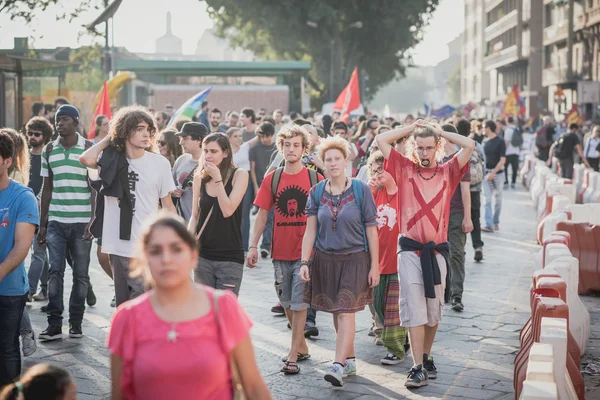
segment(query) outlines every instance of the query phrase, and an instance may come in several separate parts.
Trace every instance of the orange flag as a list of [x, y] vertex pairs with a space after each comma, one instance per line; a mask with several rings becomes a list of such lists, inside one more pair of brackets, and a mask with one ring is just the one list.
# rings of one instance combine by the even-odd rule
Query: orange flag
[[582, 125], [584, 121], [579, 112], [577, 104], [573, 104], [572, 109], [568, 112], [566, 116], [566, 120], [569, 125], [573, 123], [580, 125]]
[[100, 115], [106, 115], [110, 120], [112, 116], [111, 111], [110, 102], [107, 85], [107, 83], [105, 80], [103, 87], [100, 100], [97, 106], [92, 119], [88, 135], [88, 139], [94, 139], [95, 135], [95, 123], [96, 117]]
[[348, 122], [350, 113], [360, 107], [361, 102], [360, 99], [360, 93], [358, 75], [358, 69], [355, 67], [348, 84], [338, 97], [334, 105], [333, 109], [341, 112], [340, 119], [347, 123]]

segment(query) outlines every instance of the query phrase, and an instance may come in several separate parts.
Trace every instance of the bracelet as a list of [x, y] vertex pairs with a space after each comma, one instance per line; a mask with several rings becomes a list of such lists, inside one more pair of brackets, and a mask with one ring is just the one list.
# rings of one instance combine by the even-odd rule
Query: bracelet
[[249, 249], [257, 249], [257, 246], [250, 246]]
[[222, 180], [218, 180], [220, 181], [216, 181], [213, 183], [217, 184], [222, 182]]
[[308, 266], [309, 265], [308, 261], [304, 260], [303, 259], [300, 263], [300, 266], [304, 266], [304, 265]]

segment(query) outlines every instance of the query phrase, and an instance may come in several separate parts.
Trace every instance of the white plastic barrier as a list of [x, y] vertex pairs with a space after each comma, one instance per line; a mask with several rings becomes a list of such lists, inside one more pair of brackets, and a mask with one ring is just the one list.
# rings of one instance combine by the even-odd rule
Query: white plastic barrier
[[566, 210], [572, 213], [571, 221], [576, 222], [587, 222], [592, 225], [596, 225], [600, 224], [600, 203], [589, 203], [587, 204], [571, 204], [565, 207], [565, 211]]
[[559, 400], [558, 392], [556, 383], [552, 382], [548, 382], [532, 381], [525, 380], [523, 383], [523, 388], [521, 394], [520, 400]]
[[526, 379], [523, 384], [523, 388], [520, 399], [523, 400], [558, 399], [558, 392], [554, 375], [554, 368], [553, 364], [554, 360], [553, 352], [553, 348], [551, 344], [543, 343], [532, 343], [527, 366]]
[[576, 198], [573, 185], [567, 184], [563, 184], [564, 180], [553, 176], [548, 178], [547, 177], [547, 182], [541, 196], [538, 198], [537, 211], [538, 220], [540, 220], [546, 211], [547, 201], [548, 196], [552, 196], [560, 194], [563, 194], [570, 198], [572, 198], [574, 203], [575, 198]]
[[583, 164], [577, 164], [572, 168], [574, 169], [573, 174], [573, 183], [576, 187], [577, 193], [580, 190], [583, 183], [583, 181], [585, 170], [585, 165]]
[[[574, 201], [566, 195], [562, 194], [556, 194], [558, 195], [554, 195], [552, 205], [552, 211], [560, 210], [565, 208], [569, 205], [574, 203]], [[564, 185], [567, 186], [574, 186], [572, 185]]]
[[543, 246], [538, 252], [535, 257], [537, 269], [541, 269], [547, 266], [554, 260], [560, 257], [566, 256], [567, 257], [573, 257], [569, 249], [565, 244], [561, 243], [551, 243], [546, 246], [545, 253], [545, 263], [546, 264], [542, 265], [542, 259], [543, 261], [542, 253], [544, 250]]
[[[567, 212], [563, 209], [566, 207], [562, 207], [564, 208], [560, 210], [554, 211], [550, 214], [544, 218], [541, 224], [543, 224], [542, 236], [542, 240], [546, 239], [550, 234], [557, 230], [556, 227], [559, 222], [569, 220]], [[555, 199], [556, 202], [556, 197], [567, 197], [565, 196], [556, 196]], [[554, 209], [554, 202], [553, 207]]]
[[[543, 317], [541, 323], [540, 343], [545, 343], [553, 345], [554, 367], [554, 375], [558, 391], [558, 397], [562, 400], [575, 400], [578, 398], [568, 373], [566, 365], [567, 355], [567, 346], [568, 340], [566, 319], [562, 318], [549, 318]], [[562, 300], [555, 298], [547, 298], [544, 300], [550, 303], [562, 304]]]
[[587, 343], [589, 339], [591, 327], [590, 322], [590, 314], [581, 300], [578, 294], [579, 270], [579, 262], [577, 258], [570, 256], [561, 256], [554, 259], [546, 265], [545, 270], [554, 271], [560, 275], [567, 285], [567, 304], [569, 307], [569, 329], [580, 349], [582, 356], [585, 352]]
[[545, 165], [538, 163], [536, 166], [534, 176], [530, 190], [531, 198], [536, 205], [538, 200], [541, 195], [543, 191], [546, 184], [546, 177], [553, 174], [552, 173], [549, 168]]
[[600, 186], [600, 173], [596, 172], [591, 172], [589, 178], [589, 183], [588, 187], [584, 193], [583, 198], [583, 203], [585, 204], [594, 202], [595, 195], [596, 191]]

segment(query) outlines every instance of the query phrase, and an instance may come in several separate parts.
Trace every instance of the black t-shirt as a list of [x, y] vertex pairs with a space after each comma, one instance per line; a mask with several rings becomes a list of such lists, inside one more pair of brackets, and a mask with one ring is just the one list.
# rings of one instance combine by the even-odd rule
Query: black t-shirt
[[500, 161], [501, 157], [505, 157], [506, 149], [506, 145], [504, 140], [501, 137], [497, 136], [493, 138], [485, 140], [483, 145], [486, 157], [486, 169], [491, 170], [495, 168]]
[[42, 187], [43, 179], [41, 176], [41, 154], [37, 155], [31, 154], [30, 169], [29, 186], [37, 197]]
[[560, 159], [573, 159], [574, 150], [576, 145], [580, 143], [577, 133], [568, 132], [561, 137], [562, 141], [562, 148], [559, 154], [554, 155]]

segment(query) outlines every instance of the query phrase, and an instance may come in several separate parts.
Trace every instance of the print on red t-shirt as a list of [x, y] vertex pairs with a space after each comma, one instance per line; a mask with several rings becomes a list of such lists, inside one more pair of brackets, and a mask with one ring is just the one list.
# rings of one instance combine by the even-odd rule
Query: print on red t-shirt
[[[468, 162], [461, 169], [456, 156], [446, 163], [439, 165], [437, 174], [430, 180], [423, 179], [416, 170], [418, 165], [392, 148], [389, 158], [384, 163], [385, 170], [391, 174], [398, 187], [399, 209], [402, 215], [398, 215], [398, 220], [400, 224], [400, 233], [423, 244], [432, 241], [439, 244], [447, 241], [447, 236], [449, 216], [450, 200], [462, 177], [470, 167]], [[428, 177], [432, 176], [434, 170], [429, 168], [426, 172], [422, 170], [422, 174]]]
[[399, 234], [398, 211], [398, 204], [397, 197], [398, 193], [390, 196], [385, 188], [376, 189], [373, 194], [375, 198], [375, 203], [377, 207], [377, 222], [379, 245], [379, 266], [380, 274], [394, 274], [398, 272], [397, 263], [397, 246]]
[[[275, 206], [273, 225], [272, 258], [276, 260], [287, 261], [301, 260], [302, 241], [306, 226], [307, 218], [305, 212], [306, 205], [311, 187], [309, 173], [305, 166], [299, 173], [293, 175], [282, 172], [280, 181], [277, 190], [277, 195], [274, 202], [271, 187], [274, 172], [267, 175], [262, 183], [254, 203], [258, 207], [268, 210]], [[322, 176], [318, 174], [318, 181], [324, 180]]]

